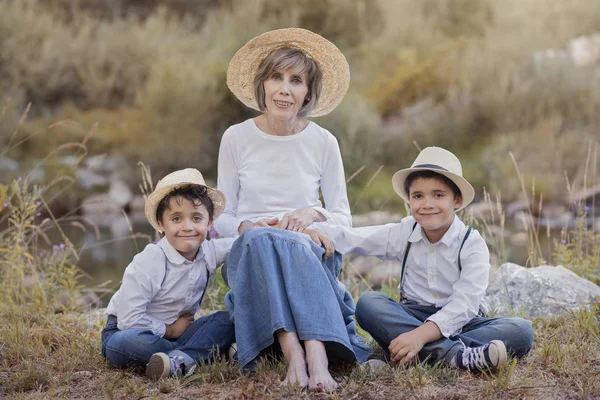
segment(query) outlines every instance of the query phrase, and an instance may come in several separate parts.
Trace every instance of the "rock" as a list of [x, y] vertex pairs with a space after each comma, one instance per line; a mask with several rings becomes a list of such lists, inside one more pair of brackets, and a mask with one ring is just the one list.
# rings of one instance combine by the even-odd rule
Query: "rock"
[[42, 166], [36, 166], [30, 170], [28, 175], [32, 182], [44, 182], [46, 179], [46, 171], [44, 167]]
[[526, 210], [529, 206], [529, 202], [526, 200], [519, 200], [508, 204], [505, 208], [505, 213], [508, 218], [514, 218], [515, 214]]
[[120, 207], [116, 204], [113, 201], [107, 194], [96, 194], [90, 196], [83, 200], [82, 205], [82, 213], [86, 220], [89, 222], [103, 227], [110, 226], [114, 221], [122, 216]]
[[398, 214], [394, 214], [384, 211], [376, 211], [367, 213], [353, 216], [353, 227], [358, 227], [378, 225], [382, 225], [385, 224], [398, 222], [404, 217]]
[[118, 205], [113, 202], [111, 197], [106, 194], [96, 194], [90, 196], [83, 200], [82, 205], [82, 209], [84, 216], [96, 215], [100, 215], [108, 213], [117, 214], [121, 211]]
[[479, 220], [489, 220], [494, 215], [498, 215], [497, 206], [486, 201], [482, 201], [469, 205], [465, 212], [469, 214], [473, 217]]
[[18, 170], [19, 166], [18, 162], [7, 157], [0, 157], [0, 172], [9, 172]]
[[118, 171], [125, 167], [127, 163], [124, 157], [120, 156], [109, 156], [105, 154], [103, 155], [96, 155], [88, 157], [84, 160], [86, 168], [92, 171], [99, 172], [113, 173]]
[[79, 157], [72, 155], [68, 155], [66, 156], [60, 157], [58, 161], [61, 165], [68, 167], [72, 167], [76, 165], [79, 160]]
[[394, 287], [398, 284], [398, 280], [400, 275], [401, 266], [398, 262], [390, 261], [386, 261], [376, 267], [378, 268], [373, 268], [368, 276], [368, 281], [371, 286], [375, 290], [379, 289], [385, 285]]
[[565, 204], [555, 203], [550, 203], [543, 206], [541, 213], [541, 217], [546, 218], [550, 218], [550, 219], [558, 217], [562, 217], [562, 215], [569, 212], [567, 207]]
[[580, 36], [570, 41], [568, 46], [570, 54], [575, 64], [582, 67], [588, 66], [600, 63], [600, 33], [587, 36]]
[[352, 275], [359, 275], [363, 277], [370, 273], [373, 269], [378, 268], [383, 265], [389, 263], [386, 261], [382, 261], [375, 257], [369, 256], [365, 256], [349, 255], [345, 256], [346, 260], [345, 267], [344, 267], [347, 274]]
[[486, 300], [491, 310], [496, 310], [501, 315], [513, 313], [523, 313], [530, 318], [566, 314], [570, 310], [575, 310], [600, 298], [600, 286], [580, 277], [571, 271], [561, 266], [553, 266], [545, 265], [533, 268], [527, 268], [511, 263], [505, 263], [491, 276], [486, 296]]
[[123, 208], [133, 199], [133, 194], [131, 190], [127, 184], [123, 181], [113, 176], [111, 179], [108, 195], [115, 205], [116, 204], [119, 208]]
[[88, 190], [95, 186], [104, 186], [108, 185], [108, 178], [86, 169], [81, 168], [77, 168], [75, 173], [79, 187]]
[[522, 231], [514, 234], [510, 236], [510, 243], [514, 246], [525, 246], [529, 240], [529, 236], [527, 232]]
[[93, 375], [91, 371], [78, 371], [71, 374], [70, 379], [71, 383], [80, 382], [78, 381], [84, 380], [91, 379]]
[[128, 213], [131, 223], [147, 223], [147, 220], [145, 216], [145, 199], [143, 195], [139, 194], [140, 195], [133, 195], [131, 202], [129, 204], [129, 213]]

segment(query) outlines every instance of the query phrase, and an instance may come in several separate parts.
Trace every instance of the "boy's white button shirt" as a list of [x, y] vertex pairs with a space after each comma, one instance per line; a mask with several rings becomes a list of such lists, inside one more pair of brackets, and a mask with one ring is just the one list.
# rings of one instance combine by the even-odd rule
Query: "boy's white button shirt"
[[412, 243], [408, 255], [403, 292], [406, 298], [420, 304], [442, 308], [428, 319], [436, 323], [444, 336], [449, 337], [460, 333], [464, 325], [477, 315], [488, 285], [490, 265], [489, 260], [489, 251], [484, 240], [477, 231], [473, 230], [465, 243], [461, 253], [462, 273], [458, 268], [458, 253], [466, 230], [463, 222], [456, 215], [449, 229], [437, 243], [431, 244], [418, 223], [413, 232], [414, 217], [406, 217], [399, 223], [357, 228], [334, 226], [319, 223], [314, 227], [325, 233], [334, 241], [336, 250], [343, 254], [351, 253], [376, 256], [382, 259], [402, 261], [408, 240]]
[[195, 259], [191, 262], [183, 256], [163, 237], [157, 244], [148, 244], [143, 251], [136, 255], [125, 271], [120, 289], [113, 295], [105, 313], [117, 316], [119, 330], [142, 328], [151, 330], [154, 334], [163, 337], [166, 329], [165, 324], [172, 324], [180, 316], [185, 313], [195, 314], [199, 309], [199, 304], [208, 283], [208, 278], [225, 260], [233, 242], [233, 238], [215, 239], [203, 242]]

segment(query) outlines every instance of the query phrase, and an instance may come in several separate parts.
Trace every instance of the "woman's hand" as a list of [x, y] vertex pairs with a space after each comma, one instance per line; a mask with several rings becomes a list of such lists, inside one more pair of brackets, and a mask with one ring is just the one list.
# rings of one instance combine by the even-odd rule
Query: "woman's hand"
[[194, 316], [189, 313], [185, 313], [178, 318], [174, 323], [170, 325], [166, 325], [166, 330], [163, 338], [170, 339], [176, 339], [180, 337], [184, 333], [194, 320]]
[[323, 233], [313, 229], [305, 229], [303, 233], [308, 234], [315, 243], [320, 246], [325, 248], [324, 260], [332, 256], [335, 250], [332, 242], [327, 235]]
[[283, 216], [279, 224], [280, 229], [288, 230], [298, 232], [303, 232], [305, 228], [312, 224], [313, 222], [322, 221], [326, 220], [324, 216], [319, 212], [312, 208], [304, 208], [287, 213]]
[[274, 217], [275, 218], [263, 219], [262, 219], [254, 223], [251, 222], [247, 220], [242, 222], [239, 226], [238, 228], [238, 232], [240, 235], [242, 234], [248, 229], [252, 227], [269, 227], [278, 228], [278, 225], [279, 219]]

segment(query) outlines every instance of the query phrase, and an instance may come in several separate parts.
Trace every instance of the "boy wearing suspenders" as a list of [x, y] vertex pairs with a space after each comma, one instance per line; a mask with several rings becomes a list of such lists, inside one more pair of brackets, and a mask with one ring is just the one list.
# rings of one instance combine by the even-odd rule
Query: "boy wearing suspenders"
[[189, 375], [195, 370], [196, 363], [216, 357], [220, 353], [226, 354], [234, 339], [234, 327], [227, 312], [220, 311], [195, 319], [211, 275], [227, 257], [234, 238], [205, 240], [214, 220], [223, 212], [225, 201], [223, 193], [206, 185], [202, 175], [198, 170], [189, 168], [171, 173], [158, 182], [155, 189], [146, 199], [145, 214], [150, 223], [164, 237], [155, 244], [150, 244], [140, 253], [136, 255], [125, 271], [120, 288], [112, 297], [106, 311], [108, 315], [106, 326], [101, 334], [102, 354], [113, 366], [122, 368], [146, 365], [146, 375], [154, 381], [170, 376]]
[[463, 176], [461, 164], [453, 153], [438, 147], [428, 147], [421, 152], [411, 167], [397, 172], [392, 179], [394, 189], [399, 196], [409, 203], [412, 215], [398, 223], [358, 228], [318, 226], [318, 229], [330, 236], [339, 252], [377, 256], [382, 259], [398, 260], [402, 265], [399, 289], [401, 301], [397, 302], [379, 292], [367, 292], [359, 300], [356, 307], [356, 317], [359, 323], [382, 347], [393, 362], [405, 365], [416, 358], [469, 370], [493, 370], [507, 360], [507, 353], [521, 358], [529, 351], [533, 342], [533, 330], [530, 322], [520, 318], [486, 318], [484, 297], [488, 282], [490, 265], [487, 245], [478, 232], [467, 226], [454, 214], [472, 202], [475, 190]]

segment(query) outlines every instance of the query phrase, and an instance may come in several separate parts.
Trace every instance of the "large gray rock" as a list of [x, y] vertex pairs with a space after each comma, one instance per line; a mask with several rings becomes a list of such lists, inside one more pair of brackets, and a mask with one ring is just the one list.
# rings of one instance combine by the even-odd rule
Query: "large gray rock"
[[122, 180], [118, 178], [115, 173], [111, 178], [108, 194], [110, 198], [118, 207], [123, 208], [132, 200], [133, 194], [131, 190], [127, 184]]
[[505, 263], [491, 275], [486, 297], [487, 302], [491, 310], [495, 310], [501, 315], [514, 313], [523, 314], [531, 318], [542, 316], [550, 316], [564, 314], [571, 310], [577, 309], [600, 298], [600, 286], [580, 277], [571, 271], [561, 266], [551, 266], [545, 265], [533, 268], [527, 268], [511, 263]]

